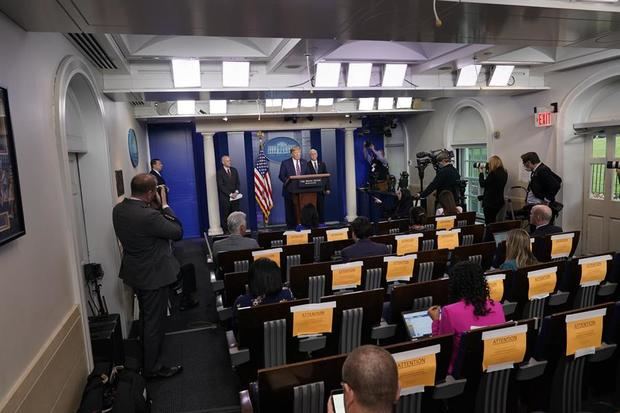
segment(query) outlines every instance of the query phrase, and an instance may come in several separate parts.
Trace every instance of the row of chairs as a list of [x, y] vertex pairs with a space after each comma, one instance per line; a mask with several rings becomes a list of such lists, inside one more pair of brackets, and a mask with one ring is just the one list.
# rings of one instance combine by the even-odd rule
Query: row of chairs
[[[384, 348], [396, 357], [414, 349], [419, 354], [433, 354], [435, 363], [434, 376], [414, 389], [405, 388], [395, 410], [399, 413], [416, 413], [426, 411], [444, 411], [447, 405], [450, 411], [492, 413], [520, 412], [519, 407], [525, 405], [528, 411], [547, 411], [553, 413], [576, 413], [582, 409], [582, 391], [586, 366], [597, 375], [597, 380], [590, 384], [596, 386], [602, 382], [615, 383], [616, 393], [620, 384], [614, 381], [614, 375], [618, 374], [616, 345], [620, 331], [620, 303], [610, 302], [591, 307], [548, 315], [541, 319], [532, 318], [467, 332], [462, 335], [454, 371], [448, 376], [448, 368], [453, 350], [453, 336], [445, 335], [390, 345]], [[259, 370], [256, 385], [251, 387], [252, 400], [258, 412], [285, 411], [297, 413], [323, 413], [330, 392], [341, 387], [340, 371], [347, 355], [337, 355], [297, 363]], [[575, 344], [575, 335], [571, 330], [574, 319], [584, 321], [594, 333], [583, 342]], [[488, 341], [494, 341], [499, 351], [495, 351]]]

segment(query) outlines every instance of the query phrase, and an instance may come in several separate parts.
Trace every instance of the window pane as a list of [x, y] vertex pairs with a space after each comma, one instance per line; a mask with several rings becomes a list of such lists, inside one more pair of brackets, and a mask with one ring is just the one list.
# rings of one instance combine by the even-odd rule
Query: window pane
[[595, 158], [605, 158], [606, 156], [606, 136], [602, 135], [598, 135], [600, 136], [596, 136], [593, 138], [592, 157]]
[[604, 191], [605, 185], [606, 167], [606, 163], [595, 163], [591, 165], [591, 181], [590, 198], [593, 199], [604, 200], [605, 198]]
[[615, 201], [619, 202], [620, 200], [620, 180], [617, 175], [617, 171], [613, 171], [613, 176], [614, 182], [612, 194], [612, 200]]
[[619, 159], [620, 157], [620, 135], [616, 135], [615, 146], [615, 156], [614, 154], [615, 159]]
[[477, 162], [486, 162], [487, 158], [487, 150], [485, 146], [472, 146], [474, 147], [461, 148], [457, 149], [457, 154], [459, 161], [459, 173], [461, 174], [461, 178], [468, 181], [465, 192], [466, 198], [466, 204], [467, 210], [477, 212], [478, 217], [482, 218], [483, 215], [481, 202], [477, 198], [482, 192], [478, 182], [478, 169], [473, 166]]

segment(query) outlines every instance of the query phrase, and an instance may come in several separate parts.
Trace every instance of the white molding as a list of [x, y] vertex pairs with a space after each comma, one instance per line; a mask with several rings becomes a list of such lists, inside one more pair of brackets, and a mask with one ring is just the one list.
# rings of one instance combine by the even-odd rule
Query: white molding
[[342, 115], [338, 116], [315, 118], [314, 122], [306, 119], [298, 119], [297, 123], [287, 122], [283, 122], [281, 118], [273, 119], [246, 119], [232, 120], [228, 122], [221, 120], [206, 120], [196, 119], [196, 132], [201, 133], [215, 133], [223, 131], [232, 132], [257, 131], [297, 130], [306, 129], [355, 129], [363, 126], [360, 119], [346, 118]]
[[[484, 123], [486, 131], [486, 137], [487, 153], [493, 153], [493, 145], [492, 136], [494, 129], [492, 118], [482, 103], [475, 99], [471, 98], [467, 98], [457, 102], [448, 113], [444, 127], [443, 134], [443, 147], [448, 148], [453, 146], [453, 136], [456, 120], [456, 115], [462, 110], [466, 108], [471, 108], [477, 111], [481, 117]], [[479, 143], [472, 142], [472, 144], [477, 144]]]

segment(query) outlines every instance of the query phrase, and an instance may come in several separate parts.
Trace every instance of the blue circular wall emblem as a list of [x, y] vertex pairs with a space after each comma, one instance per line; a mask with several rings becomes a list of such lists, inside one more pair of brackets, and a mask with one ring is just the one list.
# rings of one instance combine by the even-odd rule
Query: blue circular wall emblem
[[292, 147], [297, 146], [301, 146], [297, 141], [291, 138], [287, 137], [275, 137], [267, 140], [264, 146], [264, 151], [266, 156], [270, 161], [275, 162], [281, 162], [291, 157], [290, 151]]
[[131, 162], [134, 168], [138, 166], [139, 160], [139, 153], [136, 135], [134, 129], [129, 129], [128, 134], [128, 146]]

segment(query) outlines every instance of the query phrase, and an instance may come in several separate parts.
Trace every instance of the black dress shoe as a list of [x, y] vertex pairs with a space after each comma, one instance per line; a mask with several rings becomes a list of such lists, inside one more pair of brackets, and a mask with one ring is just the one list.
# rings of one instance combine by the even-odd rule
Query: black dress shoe
[[173, 376], [181, 372], [183, 368], [180, 364], [177, 366], [167, 367], [163, 367], [156, 371], [143, 374], [146, 379], [162, 378], [168, 378]]

